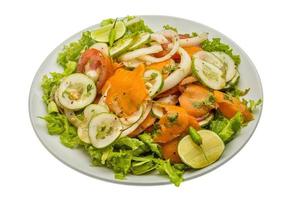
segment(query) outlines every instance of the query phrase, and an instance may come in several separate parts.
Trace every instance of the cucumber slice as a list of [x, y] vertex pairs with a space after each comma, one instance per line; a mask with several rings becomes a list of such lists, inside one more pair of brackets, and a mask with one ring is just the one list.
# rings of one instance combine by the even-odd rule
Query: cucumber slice
[[193, 141], [189, 135], [186, 136], [179, 142], [178, 147], [178, 153], [181, 159], [184, 163], [192, 168], [197, 169], [203, 168], [213, 163], [219, 159], [223, 152], [225, 147], [224, 143], [216, 133], [208, 130], [200, 130], [198, 132], [202, 139], [202, 144], [199, 146], [194, 142]]
[[71, 75], [64, 78], [60, 85], [58, 89], [58, 99], [61, 105], [66, 108], [72, 110], [78, 110], [83, 108], [91, 103], [92, 103], [96, 96], [96, 88], [95, 84], [92, 79], [85, 75], [80, 73], [76, 73]]
[[234, 62], [230, 56], [223, 52], [211, 52], [220, 59], [226, 66], [226, 82], [230, 81], [235, 75], [236, 71], [236, 67]]
[[238, 81], [239, 81], [240, 75], [238, 71], [236, 71], [236, 73], [234, 77], [231, 79], [233, 80], [231, 80], [226, 84], [225, 89], [230, 88], [236, 85], [237, 85]]
[[79, 138], [86, 143], [90, 144], [89, 134], [88, 130], [89, 131], [88, 127], [89, 123], [93, 116], [97, 115], [101, 113], [105, 113], [109, 112], [107, 108], [105, 106], [96, 104], [90, 104], [85, 108], [83, 112], [84, 116], [84, 121], [78, 126], [77, 133]]
[[161, 109], [161, 107], [157, 105], [153, 105], [151, 111], [152, 115], [155, 116], [155, 117], [160, 119], [164, 114], [163, 109], [162, 107]]
[[144, 76], [144, 77], [148, 91], [150, 97], [152, 97], [156, 94], [162, 89], [164, 81], [163, 82], [163, 77], [161, 73], [157, 70], [151, 70], [153, 69], [145, 71]]
[[93, 116], [100, 114], [100, 113], [109, 112], [108, 108], [105, 106], [97, 104], [91, 104], [89, 105], [84, 109], [83, 113], [85, 118], [90, 120]]
[[150, 33], [144, 32], [142, 33], [141, 33], [135, 37], [133, 45], [130, 48], [129, 46], [129, 50], [134, 50], [141, 47], [142, 46], [150, 41], [150, 37], [151, 37]]
[[210, 114], [206, 117], [206, 118], [201, 121], [198, 122], [201, 127], [203, 127], [207, 125], [211, 122], [214, 117], [214, 114], [212, 113]]
[[120, 118], [121, 123], [125, 126], [130, 126], [138, 121], [142, 116], [144, 112], [145, 106], [146, 105], [141, 105], [138, 111], [137, 111], [130, 116], [126, 117], [124, 117]]
[[122, 128], [122, 126], [119, 119], [116, 115], [109, 113], [102, 113], [97, 115], [92, 118], [89, 124], [89, 137], [92, 145], [97, 148], [102, 148], [106, 147], [114, 142], [120, 136]]
[[[110, 32], [113, 27], [113, 24], [110, 24], [99, 28], [92, 32], [91, 31], [91, 35], [92, 39], [93, 39], [98, 42], [109, 42], [109, 36]], [[121, 21], [117, 21], [115, 26], [114, 28], [116, 33], [115, 40], [117, 40], [122, 37], [125, 33], [126, 32], [126, 28], [125, 24]]]
[[218, 57], [211, 53], [206, 51], [200, 51], [196, 53], [193, 56], [193, 58], [198, 58], [204, 61], [212, 64], [219, 68], [221, 71], [225, 73], [226, 71], [226, 66]]
[[219, 90], [225, 87], [226, 82], [224, 76], [223, 72], [218, 68], [214, 65], [210, 63], [204, 61], [198, 58], [194, 58], [194, 60], [192, 66], [193, 72], [195, 75], [203, 84], [212, 89]]
[[109, 53], [111, 57], [115, 57], [120, 55], [129, 49], [129, 47], [133, 44], [133, 40], [135, 39], [132, 38], [124, 38], [126, 39], [122, 39], [116, 42], [110, 50]]

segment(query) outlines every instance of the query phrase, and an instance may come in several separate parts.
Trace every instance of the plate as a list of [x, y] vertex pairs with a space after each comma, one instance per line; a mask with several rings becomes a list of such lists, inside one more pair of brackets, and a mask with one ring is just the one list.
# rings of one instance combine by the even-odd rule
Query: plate
[[[80, 38], [82, 32], [88, 30], [98, 27], [98, 24], [76, 33], [54, 49], [42, 63], [35, 76], [30, 90], [29, 101], [29, 112], [32, 125], [39, 139], [49, 152], [68, 166], [82, 173], [98, 179], [124, 184], [141, 185], [153, 185], [166, 184], [170, 183], [168, 178], [155, 174], [139, 176], [128, 175], [125, 180], [118, 180], [114, 179], [114, 173], [110, 170], [104, 167], [96, 167], [92, 166], [89, 158], [82, 150], [70, 149], [62, 145], [59, 140], [59, 137], [49, 135], [47, 131], [46, 124], [43, 120], [39, 119], [38, 116], [42, 116], [46, 114], [46, 109], [42, 99], [42, 92], [40, 84], [43, 76], [53, 71], [63, 71], [56, 62], [57, 56], [64, 46], [69, 43]], [[241, 58], [241, 63], [239, 66], [239, 70], [241, 75], [240, 86], [242, 88], [252, 88], [246, 98], [256, 99], [263, 98], [262, 85], [257, 71], [253, 63], [247, 55], [236, 43], [226, 36], [212, 28], [196, 22], [181, 18], [166, 16], [139, 16], [144, 19], [146, 24], [150, 26], [154, 30], [161, 30], [164, 24], [169, 24], [175, 26], [181, 33], [186, 32], [210, 32], [210, 37], [217, 37], [221, 38], [223, 42], [228, 44], [233, 48], [235, 53], [239, 54]], [[215, 169], [225, 163], [238, 153], [248, 141], [254, 132], [261, 116], [262, 106], [256, 113], [254, 121], [250, 122], [248, 126], [244, 128], [235, 139], [228, 143], [222, 156], [217, 162], [205, 168], [199, 170], [186, 172], [184, 176], [185, 181], [202, 175]]]

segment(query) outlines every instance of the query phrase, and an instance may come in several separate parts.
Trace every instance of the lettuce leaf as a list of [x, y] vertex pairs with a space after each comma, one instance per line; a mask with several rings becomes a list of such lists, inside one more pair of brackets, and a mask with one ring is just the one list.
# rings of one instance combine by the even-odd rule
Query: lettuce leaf
[[168, 24], [166, 25], [165, 25], [162, 27], [166, 30], [171, 30], [178, 33], [177, 28], [174, 27]]
[[133, 157], [132, 162], [131, 170], [133, 174], [137, 175], [141, 175], [149, 172], [155, 169], [156, 169], [157, 165], [153, 156], [147, 156], [143, 157]]
[[152, 138], [150, 134], [146, 133], [142, 133], [144, 134], [141, 134], [138, 136], [140, 140], [146, 144], [150, 149], [150, 150], [158, 156], [161, 157], [161, 153], [160, 146], [156, 143], [154, 143]]
[[43, 91], [43, 95], [42, 98], [45, 104], [47, 105], [52, 101], [53, 97], [53, 93], [54, 93], [56, 88], [60, 83], [62, 79], [63, 78], [71, 74], [76, 70], [77, 64], [77, 63], [72, 61], [68, 61], [66, 65], [66, 67], [62, 73], [55, 72], [51, 72], [50, 75], [50, 76], [45, 75], [42, 79], [41, 86]]
[[132, 157], [132, 153], [128, 151], [121, 151], [119, 152], [111, 152], [108, 157], [106, 161], [106, 165], [107, 167], [112, 169], [115, 173], [115, 178], [118, 179], [124, 179], [125, 176], [129, 173], [131, 166]]
[[116, 143], [115, 141], [114, 147], [118, 149], [132, 150], [132, 154], [136, 156], [140, 156], [138, 155], [148, 152], [149, 150], [148, 146], [146, 145], [141, 141], [139, 139], [127, 137], [121, 137]]
[[78, 41], [72, 42], [64, 47], [62, 52], [59, 53], [57, 60], [58, 64], [65, 68], [68, 62], [70, 61], [77, 62], [80, 56], [80, 54], [96, 42], [91, 38], [91, 32], [87, 31], [85, 32], [83, 32], [81, 37]]
[[111, 18], [107, 18], [109, 19], [105, 19], [101, 21], [100, 26], [102, 27], [107, 25], [112, 24], [115, 22], [115, 19]]
[[[136, 33], [145, 32], [153, 33], [153, 32], [145, 23], [143, 19], [139, 20], [139, 21], [132, 24], [128, 26], [127, 27], [127, 34], [132, 34]], [[137, 17], [134, 16], [128, 16], [126, 17], [122, 20], [127, 22]]]
[[39, 117], [45, 120], [47, 122], [47, 126], [49, 134], [54, 135], [60, 135], [60, 139], [61, 143], [67, 147], [71, 148], [75, 148], [79, 146], [81, 143], [80, 139], [78, 137], [77, 133], [77, 129], [70, 124], [69, 123], [66, 117], [66, 116], [63, 115], [58, 113], [50, 113], [43, 117]]
[[85, 145], [84, 148], [87, 153], [90, 157], [93, 165], [96, 166], [101, 166], [103, 165], [102, 162], [103, 151], [101, 149], [97, 149], [91, 145]]
[[183, 170], [179, 170], [175, 168], [171, 165], [169, 160], [156, 159], [157, 165], [157, 170], [163, 175], [167, 175], [172, 183], [176, 186], [179, 186], [182, 181], [183, 181], [183, 177], [182, 176], [184, 172]]
[[212, 121], [210, 125], [210, 129], [216, 133], [217, 133], [219, 137], [223, 140], [224, 143], [227, 143], [231, 141], [236, 133], [240, 130], [243, 124], [243, 118], [241, 113], [239, 111], [236, 115], [229, 120], [223, 117], [221, 117]]
[[234, 61], [237, 66], [240, 64], [240, 56], [238, 55], [233, 54], [233, 50], [229, 45], [222, 43], [220, 38], [214, 38], [211, 40], [206, 40], [203, 42], [201, 47], [205, 50], [210, 52], [215, 51], [221, 51], [229, 55]]

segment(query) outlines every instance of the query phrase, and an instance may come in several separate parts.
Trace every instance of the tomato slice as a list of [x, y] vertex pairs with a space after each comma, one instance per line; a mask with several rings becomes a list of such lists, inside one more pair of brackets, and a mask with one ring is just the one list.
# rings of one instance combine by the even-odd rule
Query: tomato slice
[[113, 74], [113, 71], [112, 64], [109, 58], [105, 56], [99, 51], [96, 49], [90, 48], [92, 49], [87, 49], [81, 56], [78, 62], [77, 68], [77, 72], [84, 73], [85, 73], [91, 70], [95, 70], [99, 75], [98, 81], [96, 85], [98, 90], [100, 91], [108, 78]]

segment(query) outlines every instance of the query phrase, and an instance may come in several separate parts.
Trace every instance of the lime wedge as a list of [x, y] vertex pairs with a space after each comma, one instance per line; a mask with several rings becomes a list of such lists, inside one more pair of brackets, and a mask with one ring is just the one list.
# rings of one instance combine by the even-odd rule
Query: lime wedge
[[197, 132], [201, 135], [202, 140], [202, 144], [200, 146], [194, 143], [189, 135], [186, 136], [179, 142], [178, 147], [178, 153], [182, 161], [186, 164], [192, 168], [197, 169], [203, 168], [213, 163], [217, 160], [219, 159], [223, 152], [225, 147], [223, 142], [217, 134], [211, 131], [207, 130], [201, 130]]
[[[111, 30], [113, 26], [113, 24], [110, 24], [99, 28], [92, 32], [91, 33], [91, 37], [98, 42], [109, 42], [109, 35]], [[126, 27], [124, 23], [121, 21], [117, 21], [117, 22], [114, 28], [116, 32], [115, 40], [119, 39], [120, 38], [124, 35], [126, 31]]]

